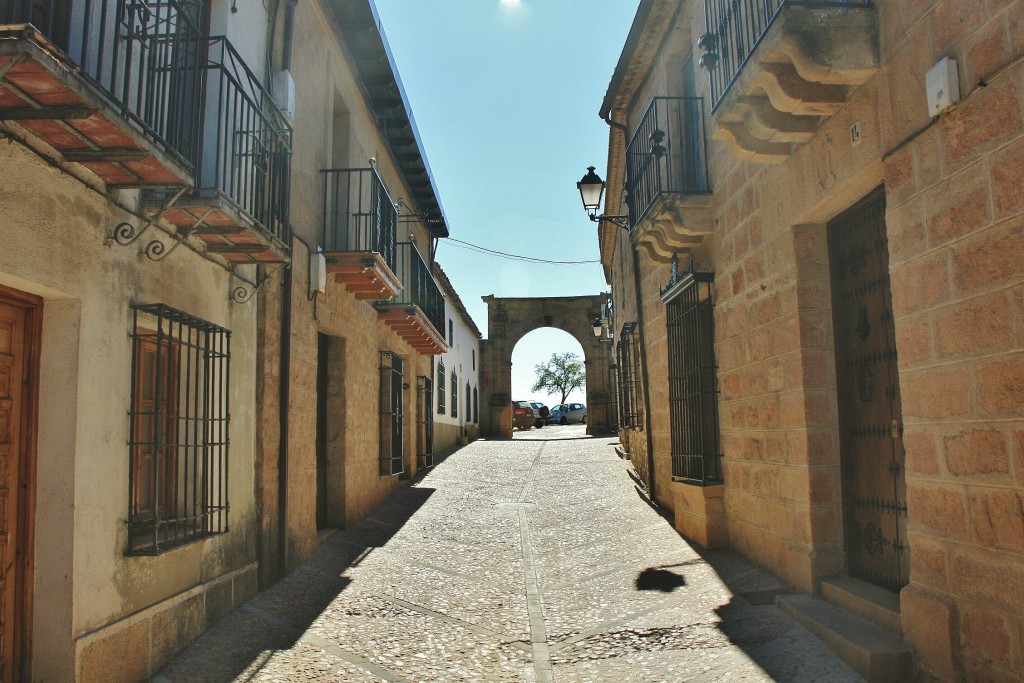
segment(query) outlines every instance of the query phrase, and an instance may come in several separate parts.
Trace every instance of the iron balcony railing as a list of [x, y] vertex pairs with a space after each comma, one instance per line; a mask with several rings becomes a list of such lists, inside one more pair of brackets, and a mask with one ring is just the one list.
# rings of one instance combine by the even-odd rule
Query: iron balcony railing
[[322, 240], [324, 252], [371, 252], [379, 254], [388, 267], [394, 272], [396, 265], [396, 229], [398, 212], [378, 174], [371, 168], [331, 169], [321, 171], [324, 178], [324, 216]]
[[413, 305], [420, 308], [440, 338], [444, 339], [445, 308], [443, 294], [431, 275], [430, 269], [413, 243], [409, 242], [397, 243], [397, 268], [396, 273], [403, 285], [402, 291], [392, 303]]
[[655, 201], [663, 195], [705, 194], [710, 192], [704, 124], [703, 99], [698, 97], [657, 97], [652, 100], [626, 148], [627, 176], [626, 188], [631, 230], [638, 224]]
[[705, 15], [708, 32], [701, 40], [701, 46], [714, 57], [704, 56], [702, 63], [709, 69], [712, 107], [714, 111], [746, 64], [750, 56], [783, 10], [790, 8], [803, 8], [841, 13], [874, 8], [874, 3], [869, 0], [705, 0]]
[[[201, 82], [197, 76], [204, 44], [199, 26], [196, 3], [173, 0], [144, 1], [136, 0], [0, 0], [0, 25], [31, 24], [67, 57], [71, 69], [134, 124], [159, 147], [186, 168], [192, 169], [199, 141], [195, 133], [201, 100]], [[10, 37], [11, 33], [0, 28], [0, 35]]]
[[290, 244], [289, 206], [291, 127], [270, 95], [225, 36], [207, 38], [204, 72], [205, 102], [200, 138], [202, 142], [197, 160], [197, 191], [202, 194], [215, 193], [226, 199], [251, 220], [257, 228], [285, 243]]

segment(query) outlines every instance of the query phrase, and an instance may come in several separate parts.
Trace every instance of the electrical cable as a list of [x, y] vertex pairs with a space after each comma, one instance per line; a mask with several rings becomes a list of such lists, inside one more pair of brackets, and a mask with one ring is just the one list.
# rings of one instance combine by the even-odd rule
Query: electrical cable
[[453, 238], [447, 238], [444, 243], [453, 243], [453, 246], [469, 249], [477, 252], [509, 259], [514, 260], [518, 260], [540, 264], [561, 265], [579, 265], [600, 263], [600, 260], [568, 261], [562, 261], [543, 259], [535, 257], [518, 255], [491, 249]]

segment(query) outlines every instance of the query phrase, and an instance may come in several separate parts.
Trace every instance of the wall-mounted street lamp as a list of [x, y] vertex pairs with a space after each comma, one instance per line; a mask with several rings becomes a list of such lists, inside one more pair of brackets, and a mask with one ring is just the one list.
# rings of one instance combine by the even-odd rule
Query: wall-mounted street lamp
[[592, 222], [599, 222], [603, 220], [611, 222], [624, 229], [629, 229], [629, 215], [598, 215], [597, 212], [601, 205], [601, 201], [605, 187], [605, 183], [595, 172], [595, 167], [590, 166], [587, 173], [577, 184], [585, 210]]
[[603, 332], [603, 321], [599, 318], [595, 318], [592, 324], [595, 337], [601, 337]]

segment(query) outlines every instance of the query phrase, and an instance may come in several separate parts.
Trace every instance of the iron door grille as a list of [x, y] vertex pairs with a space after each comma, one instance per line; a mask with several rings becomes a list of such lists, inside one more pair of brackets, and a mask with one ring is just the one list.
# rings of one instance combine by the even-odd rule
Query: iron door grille
[[704, 485], [722, 482], [722, 458], [719, 442], [717, 371], [714, 348], [713, 313], [713, 273], [690, 272], [665, 294], [666, 308], [672, 469], [673, 477], [691, 483]]
[[613, 429], [618, 429], [621, 427], [619, 419], [619, 404], [620, 398], [618, 365], [614, 363], [609, 365], [608, 374], [608, 385], [610, 389], [609, 404], [609, 426]]
[[474, 386], [473, 391], [473, 423], [479, 423], [478, 410], [478, 388]]
[[381, 358], [380, 371], [380, 475], [388, 476], [404, 473], [403, 450], [403, 360], [397, 353], [384, 351], [379, 354]]
[[433, 454], [433, 383], [430, 377], [422, 375], [417, 377], [417, 387], [420, 393], [418, 420], [419, 444], [418, 463], [420, 467], [425, 468], [432, 467], [434, 463]]
[[132, 305], [132, 379], [129, 418], [129, 502], [127, 555], [156, 554], [210, 535], [228, 531], [228, 484], [230, 331], [162, 304]]

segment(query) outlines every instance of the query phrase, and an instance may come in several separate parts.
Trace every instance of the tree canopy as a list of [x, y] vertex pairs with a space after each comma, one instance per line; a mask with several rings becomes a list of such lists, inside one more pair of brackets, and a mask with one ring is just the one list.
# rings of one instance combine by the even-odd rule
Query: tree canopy
[[570, 352], [564, 353], [554, 353], [546, 363], [536, 364], [535, 369], [537, 380], [532, 387], [532, 391], [544, 391], [549, 395], [561, 393], [560, 403], [565, 403], [568, 396], [572, 391], [581, 388], [585, 385], [585, 369], [583, 360], [577, 354]]

